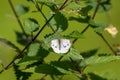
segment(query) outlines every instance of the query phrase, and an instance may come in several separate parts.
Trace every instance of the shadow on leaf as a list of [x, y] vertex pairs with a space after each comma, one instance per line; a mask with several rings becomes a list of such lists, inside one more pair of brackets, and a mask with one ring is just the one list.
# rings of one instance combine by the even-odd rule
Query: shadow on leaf
[[84, 58], [88, 58], [96, 54], [98, 50], [99, 49], [94, 49], [89, 51], [83, 52], [81, 54]]
[[52, 66], [48, 64], [42, 64], [38, 66], [37, 66], [35, 70], [35, 72], [40, 73], [53, 75], [63, 75], [63, 73], [62, 73], [53, 66]]
[[29, 72], [23, 72], [17, 68], [20, 68], [16, 65], [14, 65], [14, 69], [16, 77], [16, 80], [28, 80], [28, 78], [33, 74]]
[[100, 76], [96, 74], [92, 73], [88, 73], [88, 75], [89, 75], [91, 80], [107, 80], [107, 79]]

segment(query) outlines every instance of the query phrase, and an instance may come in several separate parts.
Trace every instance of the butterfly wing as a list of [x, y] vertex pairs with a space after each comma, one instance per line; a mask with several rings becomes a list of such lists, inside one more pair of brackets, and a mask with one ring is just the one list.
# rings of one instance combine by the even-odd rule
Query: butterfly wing
[[57, 53], [67, 53], [68, 52], [70, 47], [71, 47], [71, 43], [69, 39], [55, 39], [51, 41], [51, 46], [54, 52]]
[[69, 39], [60, 39], [60, 41], [61, 47], [60, 45], [61, 49], [60, 47], [60, 53], [67, 53], [69, 50], [72, 44], [71, 43]]
[[56, 53], [60, 53], [60, 51], [59, 47], [60, 47], [58, 39], [55, 39], [51, 41], [51, 46], [54, 52]]

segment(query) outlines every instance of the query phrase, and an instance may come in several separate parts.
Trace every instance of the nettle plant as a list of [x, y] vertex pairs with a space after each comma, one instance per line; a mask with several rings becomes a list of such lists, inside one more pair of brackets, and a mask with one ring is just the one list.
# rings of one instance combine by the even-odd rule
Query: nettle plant
[[[29, 8], [28, 6], [23, 3], [19, 4], [16, 8], [13, 5], [11, 0], [8, 0], [18, 22], [22, 31], [23, 32], [18, 32], [16, 31], [17, 38], [17, 42], [23, 45], [25, 47], [21, 50], [10, 42], [1, 38], [0, 41], [3, 45], [8, 46], [8, 50], [12, 52], [17, 53], [15, 57], [9, 62], [11, 63], [6, 64], [5, 65], [1, 58], [1, 64], [2, 68], [1, 73], [10, 68], [11, 67], [15, 68], [14, 69], [17, 80], [28, 80], [35, 73], [43, 74], [38, 78], [41, 80], [45, 80], [47, 76], [49, 76], [54, 80], [62, 80], [62, 78], [66, 75], [73, 75], [80, 80], [89, 80], [87, 79], [96, 80], [108, 80], [107, 77], [102, 77], [92, 72], [85, 72], [86, 67], [90, 66], [91, 65], [109, 62], [120, 59], [120, 58], [117, 53], [111, 46], [102, 34], [103, 31], [106, 30], [115, 36], [117, 34], [117, 30], [114, 26], [110, 25], [113, 27], [108, 28], [108, 24], [104, 22], [100, 22], [94, 21], [97, 12], [101, 12], [102, 13], [106, 12], [111, 9], [111, 5], [110, 0], [27, 0], [28, 4], [30, 3], [33, 8]], [[85, 52], [82, 53], [78, 51], [79, 48], [74, 48], [74, 44], [78, 39], [85, 38], [83, 35], [87, 30], [90, 26], [100, 38], [101, 37], [103, 40], [107, 45], [109, 47], [113, 54], [96, 54], [97, 50]], [[81, 24], [85, 24], [87, 25], [80, 33], [79, 26], [76, 30], [72, 29], [75, 27], [73, 23], [73, 27], [69, 27], [70, 21], [78, 22]], [[56, 60], [49, 61], [47, 60], [46, 62], [46, 57], [49, 57], [54, 59], [55, 56], [49, 56], [49, 55], [54, 53], [57, 57], [58, 55], [60, 57]], [[22, 15], [27, 15], [31, 14], [39, 17], [39, 19], [34, 18], [33, 16], [27, 17], [21, 20], [23, 21], [20, 20]], [[46, 31], [45, 36], [43, 36], [42, 30], [43, 32], [46, 28], [52, 31]], [[68, 33], [64, 33], [68, 28], [72, 30], [75, 30]], [[42, 36], [45, 38], [38, 38], [38, 36]], [[115, 30], [111, 30], [111, 28], [113, 29]]]

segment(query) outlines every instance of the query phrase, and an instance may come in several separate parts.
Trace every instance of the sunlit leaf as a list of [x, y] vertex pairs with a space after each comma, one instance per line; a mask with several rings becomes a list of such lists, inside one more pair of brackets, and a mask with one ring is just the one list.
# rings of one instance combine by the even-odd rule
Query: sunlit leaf
[[39, 43], [34, 43], [29, 46], [27, 55], [30, 56], [36, 56], [39, 51], [40, 45]]
[[103, 23], [97, 23], [97, 27], [93, 29], [95, 30], [94, 31], [98, 33], [102, 33], [107, 26], [107, 24]]
[[18, 5], [17, 5], [16, 9], [16, 13], [19, 15], [21, 15], [28, 12], [29, 11], [29, 7], [25, 5], [21, 4], [20, 4]]
[[73, 48], [70, 48], [70, 50], [66, 56], [70, 57], [76, 60], [80, 60], [84, 58], [80, 55], [80, 51], [79, 53], [76, 49]]
[[56, 12], [58, 10], [56, 5], [58, 4], [56, 3], [52, 0], [38, 0], [38, 1], [40, 4], [48, 6], [53, 12]]
[[48, 34], [50, 35], [46, 35], [43, 41], [46, 43], [48, 43], [52, 40], [55, 39], [59, 39], [63, 38], [63, 36], [59, 34]]
[[32, 18], [28, 18], [24, 20], [24, 27], [25, 31], [32, 32], [34, 32], [38, 30], [39, 26], [38, 22], [34, 19]]
[[70, 3], [68, 7], [72, 10], [78, 10], [80, 7], [81, 6], [75, 3], [71, 3], [71, 5]]
[[86, 65], [91, 65], [104, 63], [109, 62], [116, 60], [119, 60], [120, 58], [120, 56], [108, 55], [110, 56], [93, 56], [89, 58], [88, 57], [85, 61]]
[[83, 38], [83, 36], [80, 32], [76, 31], [74, 31], [69, 34], [64, 36], [64, 37], [71, 38]]
[[68, 23], [67, 19], [62, 13], [58, 12], [55, 16], [54, 18], [50, 23], [54, 30], [58, 32], [60, 32], [65, 31], [68, 27]]
[[91, 19], [90, 18], [89, 23], [94, 30], [94, 31], [98, 33], [102, 33], [108, 25], [106, 24], [108, 23], [102, 22], [95, 22]]
[[[35, 50], [36, 53], [32, 53], [32, 56], [30, 55], [30, 56], [26, 55], [18, 63], [29, 62], [29, 61], [40, 61], [40, 60], [42, 61], [44, 58], [48, 56], [49, 53], [49, 51], [44, 49], [41, 45], [39, 46], [38, 42], [37, 45], [32, 45], [36, 47], [39, 49]], [[31, 52], [34, 52], [34, 51], [31, 51]], [[33, 48], [34, 50], [35, 48]], [[32, 48], [32, 47], [31, 48]], [[32, 50], [32, 49], [31, 50]], [[34, 55], [34, 56], [33, 56]]]

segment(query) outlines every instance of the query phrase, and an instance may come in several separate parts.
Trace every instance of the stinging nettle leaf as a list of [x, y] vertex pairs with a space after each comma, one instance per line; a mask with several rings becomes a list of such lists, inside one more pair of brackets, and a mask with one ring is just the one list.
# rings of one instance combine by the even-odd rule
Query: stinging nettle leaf
[[64, 35], [64, 37], [69, 38], [76, 38], [74, 39], [79, 38], [83, 38], [83, 35], [78, 31], [74, 31], [69, 34], [67, 35]]
[[43, 41], [46, 43], [48, 43], [52, 40], [54, 39], [58, 39], [63, 38], [63, 36], [59, 34], [53, 33], [55, 34], [52, 34], [46, 35]]
[[74, 10], [78, 10], [80, 7], [81, 6], [75, 3], [71, 3], [71, 5], [70, 3], [68, 7], [70, 7], [70, 9]]
[[38, 43], [34, 43], [30, 45], [28, 51], [27, 55], [30, 56], [36, 56], [39, 50], [40, 46], [40, 44]]
[[94, 29], [94, 31], [98, 33], [102, 33], [104, 30], [108, 25], [107, 23], [103, 22], [94, 22], [94, 20], [90, 19], [89, 22], [90, 26]]
[[80, 60], [83, 59], [83, 58], [77, 50], [73, 48], [70, 48], [70, 50], [66, 56], [70, 57], [76, 60]]
[[120, 56], [108, 55], [110, 56], [93, 56], [89, 58], [88, 57], [85, 61], [86, 65], [91, 65], [105, 63], [110, 62], [115, 60], [119, 60], [120, 58]]
[[23, 71], [19, 70], [19, 66], [15, 65], [13, 66], [16, 78], [16, 80], [28, 80], [29, 78], [32, 74], [33, 73], [27, 72], [21, 72]]
[[67, 19], [62, 13], [58, 12], [58, 14], [57, 12], [53, 20], [52, 19], [50, 23], [51, 25], [55, 31], [60, 32], [65, 31], [68, 27], [68, 23]]
[[32, 32], [34, 32], [38, 30], [39, 26], [38, 22], [34, 19], [32, 18], [28, 18], [24, 20], [24, 27], [25, 31]]
[[92, 73], [88, 73], [88, 75], [89, 75], [91, 80], [110, 80], [108, 79], [107, 79], [101, 76], [91, 72]]
[[99, 12], [108, 11], [112, 8], [110, 0], [102, 0], [100, 4], [100, 8], [102, 9], [99, 9]]
[[88, 5], [88, 6], [82, 8], [79, 12], [79, 14], [81, 14], [83, 16], [88, 16], [88, 12], [92, 9], [92, 6]]
[[36, 73], [40, 73], [53, 75], [63, 75], [63, 73], [62, 73], [53, 66], [48, 64], [42, 64], [38, 66], [37, 66], [35, 70]]
[[[110, 0], [101, 0], [100, 5], [98, 11], [98, 12], [102, 12], [109, 11], [110, 10], [112, 6], [111, 5]], [[90, 0], [86, 1], [86, 4], [92, 6], [94, 11], [94, 9], [95, 9], [98, 2], [96, 1], [98, 0], [91, 1], [93, 0]]]
[[18, 5], [17, 5], [16, 9], [16, 13], [19, 15], [21, 15], [28, 12], [29, 11], [29, 7], [25, 5], [21, 4], [20, 4]]
[[38, 2], [42, 5], [46, 5], [47, 6], [54, 12], [58, 11], [58, 9], [56, 5], [58, 4], [52, 0], [38, 0]]

